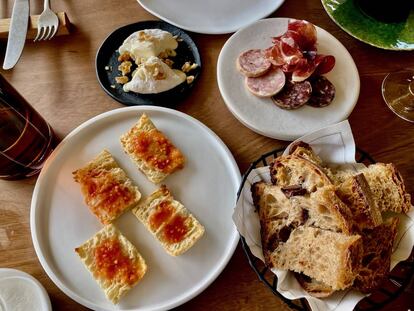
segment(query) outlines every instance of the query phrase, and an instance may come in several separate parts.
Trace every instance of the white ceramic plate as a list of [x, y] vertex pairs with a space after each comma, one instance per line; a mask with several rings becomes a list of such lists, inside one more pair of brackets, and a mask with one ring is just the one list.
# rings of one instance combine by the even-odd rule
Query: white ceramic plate
[[138, 0], [139, 4], [147, 11], [163, 20], [183, 29], [199, 33], [212, 34], [222, 34], [234, 32], [245, 26], [269, 15], [281, 6], [284, 0], [220, 0], [177, 0], [173, 1], [169, 0]]
[[347, 118], [352, 111], [358, 99], [360, 87], [359, 75], [355, 64], [351, 56], [344, 46], [335, 38], [323, 29], [317, 27], [318, 45], [318, 54], [332, 54], [336, 60], [335, 68], [325, 76], [334, 84], [336, 91], [335, 99], [328, 107], [316, 108], [306, 105], [296, 110], [284, 110], [275, 105], [270, 98], [260, 98], [252, 94], [244, 86], [244, 76], [236, 69], [236, 60], [240, 53], [246, 50], [256, 48], [266, 48], [272, 45], [271, 38], [282, 34], [287, 30], [288, 18], [274, 18], [261, 20], [239, 31], [229, 38], [221, 50], [218, 61], [217, 74], [218, 83], [221, 94], [228, 108], [239, 121], [252, 130], [262, 135], [281, 140], [294, 140], [307, 133], [341, 121]]
[[[66, 137], [47, 161], [39, 177], [34, 190], [31, 207], [31, 233], [36, 252], [45, 271], [57, 286], [66, 294], [79, 303], [89, 308], [103, 310], [159, 310], [170, 309], [187, 301], [201, 292], [216, 278], [225, 266], [233, 253], [238, 241], [238, 234], [231, 217], [236, 200], [236, 194], [240, 180], [240, 172], [229, 150], [215, 134], [200, 122], [189, 116], [171, 109], [148, 106], [138, 106], [118, 109], [99, 115], [81, 125]], [[115, 225], [137, 248], [147, 262], [148, 271], [140, 283], [125, 296], [116, 307], [107, 300], [98, 285], [79, 259], [74, 249], [95, 234], [102, 226], [94, 215], [90, 213], [83, 201], [79, 186], [72, 180], [72, 171], [83, 166], [104, 148], [109, 150], [126, 173], [139, 186], [144, 198], [157, 188], [135, 166], [123, 151], [118, 137], [134, 125], [143, 111], [147, 113], [159, 129], [165, 133], [186, 156], [187, 160], [185, 167], [167, 178], [165, 182], [175, 197], [185, 205], [205, 227], [206, 233], [189, 251], [178, 257], [169, 256], [161, 246], [135, 217], [132, 213], [128, 212], [115, 221]]]
[[[27, 299], [30, 300], [32, 310], [52, 311], [50, 300], [46, 291], [40, 282], [30, 275], [22, 271], [6, 268], [0, 268], [0, 310], [10, 310], [14, 308], [18, 309], [21, 308], [28, 310]], [[18, 306], [14, 305], [10, 306], [9, 298], [16, 295], [22, 305]], [[27, 296], [26, 300], [20, 298], [26, 294]]]

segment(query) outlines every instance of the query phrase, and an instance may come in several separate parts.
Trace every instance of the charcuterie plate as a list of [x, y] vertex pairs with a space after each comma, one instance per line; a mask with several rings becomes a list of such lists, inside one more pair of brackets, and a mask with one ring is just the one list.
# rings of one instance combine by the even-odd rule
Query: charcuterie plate
[[320, 55], [333, 55], [336, 61], [335, 65], [331, 71], [325, 75], [334, 86], [336, 91], [334, 99], [328, 107], [318, 108], [307, 105], [295, 110], [282, 109], [275, 105], [271, 98], [257, 96], [248, 91], [245, 85], [245, 78], [238, 70], [236, 64], [239, 55], [243, 52], [250, 49], [265, 49], [272, 45], [272, 37], [279, 36], [286, 32], [289, 22], [289, 18], [272, 18], [259, 21], [242, 29], [229, 38], [223, 47], [218, 59], [217, 76], [219, 88], [225, 103], [234, 116], [243, 124], [252, 130], [262, 135], [281, 140], [293, 140], [311, 131], [336, 123], [345, 119], [350, 115], [358, 99], [360, 87], [359, 75], [355, 64], [351, 56], [344, 46], [333, 36], [321, 28], [316, 26], [317, 38], [317, 50]]

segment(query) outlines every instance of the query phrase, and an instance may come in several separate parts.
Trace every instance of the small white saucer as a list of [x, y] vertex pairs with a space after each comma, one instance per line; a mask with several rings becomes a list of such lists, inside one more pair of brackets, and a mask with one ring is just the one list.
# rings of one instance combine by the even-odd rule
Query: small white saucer
[[[46, 291], [39, 281], [27, 273], [14, 269], [4, 268], [0, 268], [0, 310], [10, 311], [23, 309], [37, 311], [51, 311], [52, 309], [49, 297]], [[20, 287], [19, 287], [19, 291], [12, 290], [8, 291], [6, 290], [14, 286], [21, 286], [25, 286], [28, 296], [23, 298], [24, 291], [22, 292]], [[17, 296], [21, 305], [11, 305], [9, 301], [13, 295]]]

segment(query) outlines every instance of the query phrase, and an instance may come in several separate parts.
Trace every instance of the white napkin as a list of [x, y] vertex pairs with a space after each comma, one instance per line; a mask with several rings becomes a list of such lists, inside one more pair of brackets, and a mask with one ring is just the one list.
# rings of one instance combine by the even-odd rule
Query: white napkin
[[[364, 165], [355, 163], [355, 144], [349, 122], [346, 120], [339, 123], [319, 130], [304, 136], [298, 139], [309, 144], [325, 163], [332, 165], [338, 165], [344, 168], [357, 170]], [[260, 232], [260, 226], [258, 214], [254, 210], [250, 189], [252, 183], [262, 180], [270, 183], [269, 167], [262, 167], [253, 170], [248, 176], [241, 193], [233, 214], [233, 219], [239, 232], [245, 239], [253, 255], [264, 261], [261, 245]], [[320, 299], [310, 296], [301, 287], [294, 276], [292, 272], [282, 270], [272, 269], [272, 272], [276, 274], [278, 278], [277, 289], [283, 296], [289, 299], [293, 299], [306, 298], [312, 310], [343, 311], [352, 310], [360, 300], [364, 298], [363, 294], [355, 290], [338, 291], [328, 298]], [[407, 215], [399, 214], [400, 222], [398, 228], [399, 230], [394, 247], [395, 249], [391, 257], [391, 270], [399, 262], [408, 258], [414, 245], [414, 210], [412, 209]], [[289, 151], [290, 145], [285, 149], [285, 154]]]

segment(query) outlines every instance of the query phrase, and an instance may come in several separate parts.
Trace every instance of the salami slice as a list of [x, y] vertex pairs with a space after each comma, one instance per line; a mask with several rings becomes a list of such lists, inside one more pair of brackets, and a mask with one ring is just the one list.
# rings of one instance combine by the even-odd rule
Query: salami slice
[[324, 107], [329, 105], [333, 100], [335, 96], [335, 88], [333, 84], [329, 80], [323, 76], [317, 76], [311, 80], [312, 94], [307, 104], [316, 107]]
[[259, 77], [246, 77], [245, 83], [247, 88], [251, 92], [255, 95], [261, 97], [270, 97], [276, 94], [284, 87], [285, 83], [285, 75], [281, 69], [277, 68], [272, 68], [265, 74]]
[[276, 95], [272, 97], [273, 102], [279, 107], [283, 109], [287, 109], [290, 110], [299, 108], [306, 104], [311, 97], [312, 89], [310, 82], [306, 81], [295, 83], [288, 81], [282, 91]]
[[271, 65], [270, 61], [266, 58], [263, 51], [259, 49], [251, 49], [240, 54], [237, 60], [237, 67], [239, 71], [247, 77], [257, 77], [262, 75], [266, 73], [270, 69]]

